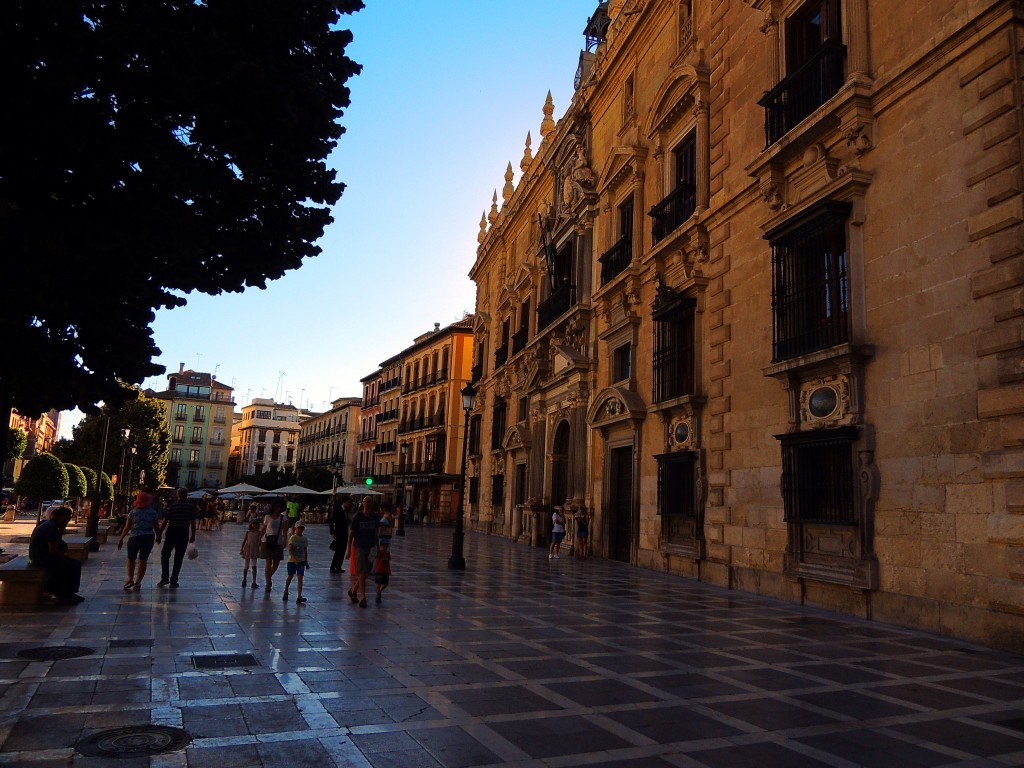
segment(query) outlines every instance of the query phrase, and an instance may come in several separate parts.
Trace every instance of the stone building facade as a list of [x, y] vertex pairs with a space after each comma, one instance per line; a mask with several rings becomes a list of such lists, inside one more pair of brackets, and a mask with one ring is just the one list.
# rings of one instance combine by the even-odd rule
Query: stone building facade
[[339, 484], [351, 483], [355, 475], [357, 432], [362, 401], [360, 397], [342, 397], [331, 401], [331, 408], [323, 413], [312, 413], [302, 421], [298, 441], [298, 458], [296, 464], [296, 472], [309, 468], [323, 467], [335, 473]]
[[552, 506], [587, 509], [596, 553], [712, 583], [1021, 650], [1024, 625], [1024, 244], [1021, 153], [1024, 136], [1024, 3], [1010, 1], [869, 3], [863, 0], [612, 0], [599, 4], [587, 26], [574, 99], [557, 125], [548, 99], [535, 157], [528, 138], [518, 185], [510, 163], [501, 197], [482, 221], [473, 279], [478, 285], [475, 374], [480, 393], [472, 422], [471, 519], [474, 527], [536, 544], [544, 542]]
[[178, 372], [167, 374], [168, 385], [166, 391], [149, 393], [163, 403], [167, 427], [170, 437], [166, 483], [191, 489], [224, 487], [227, 483], [228, 459], [231, 450], [234, 406], [233, 388], [219, 381], [210, 373], [188, 370], [180, 363]]

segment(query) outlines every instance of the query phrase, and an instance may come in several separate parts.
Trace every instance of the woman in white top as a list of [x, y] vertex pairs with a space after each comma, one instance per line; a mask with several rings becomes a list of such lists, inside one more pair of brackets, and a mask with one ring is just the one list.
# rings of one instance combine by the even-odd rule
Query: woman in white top
[[549, 551], [549, 559], [559, 559], [559, 551], [561, 543], [565, 535], [565, 518], [560, 507], [555, 507], [552, 517], [552, 522], [553, 526]]
[[278, 500], [271, 505], [270, 513], [263, 519], [260, 530], [260, 557], [265, 560], [265, 592], [272, 592], [272, 577], [280, 565], [284, 552], [284, 543], [282, 539], [284, 531], [284, 521], [281, 504]]

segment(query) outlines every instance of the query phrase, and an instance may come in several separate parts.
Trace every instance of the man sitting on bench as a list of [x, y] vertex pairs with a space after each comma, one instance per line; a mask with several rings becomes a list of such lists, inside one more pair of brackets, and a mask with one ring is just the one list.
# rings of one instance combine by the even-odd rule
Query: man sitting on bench
[[81, 563], [66, 555], [67, 546], [62, 537], [65, 529], [73, 514], [71, 508], [62, 506], [53, 511], [52, 517], [39, 523], [32, 533], [29, 546], [29, 559], [33, 565], [48, 569], [48, 576], [43, 588], [55, 595], [60, 605], [76, 605], [85, 599], [76, 593], [80, 587], [81, 573]]

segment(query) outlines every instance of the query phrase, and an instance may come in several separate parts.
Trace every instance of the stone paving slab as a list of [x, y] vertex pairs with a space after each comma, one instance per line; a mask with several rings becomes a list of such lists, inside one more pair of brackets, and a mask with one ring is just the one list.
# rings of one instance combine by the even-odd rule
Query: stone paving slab
[[[104, 766], [170, 768], [337, 767], [466, 768], [477, 766], [642, 768], [683, 767], [1024, 766], [1024, 657], [952, 640], [720, 589], [607, 561], [547, 560], [546, 549], [529, 549], [493, 537], [466, 535], [466, 573], [447, 571], [451, 530], [414, 527], [393, 545], [393, 581], [381, 604], [360, 608], [347, 599], [348, 576], [329, 574], [326, 526], [309, 526], [312, 567], [306, 576], [305, 605], [281, 599], [284, 571], [275, 576], [273, 591], [242, 589], [239, 550], [243, 527], [227, 523], [222, 530], [199, 534], [200, 559], [185, 562], [179, 590], [157, 588], [157, 561], [140, 592], [123, 592], [123, 554], [106, 545], [83, 568], [84, 603], [75, 607], [11, 608], [0, 611], [0, 766]], [[108, 729], [149, 724], [184, 728], [193, 739], [185, 749], [115, 760], [76, 753], [82, 739]], [[92, 649], [78, 658], [35, 662], [18, 657], [18, 651], [42, 646]], [[223, 666], [198, 669], [195, 658]]]

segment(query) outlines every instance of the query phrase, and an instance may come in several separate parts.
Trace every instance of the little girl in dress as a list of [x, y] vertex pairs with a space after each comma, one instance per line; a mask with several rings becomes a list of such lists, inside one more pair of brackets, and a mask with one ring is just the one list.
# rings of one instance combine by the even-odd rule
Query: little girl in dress
[[260, 550], [260, 526], [256, 520], [251, 519], [242, 542], [240, 554], [244, 561], [242, 585], [244, 589], [247, 585], [248, 570], [252, 570], [252, 589], [258, 588], [257, 577], [257, 572]]

